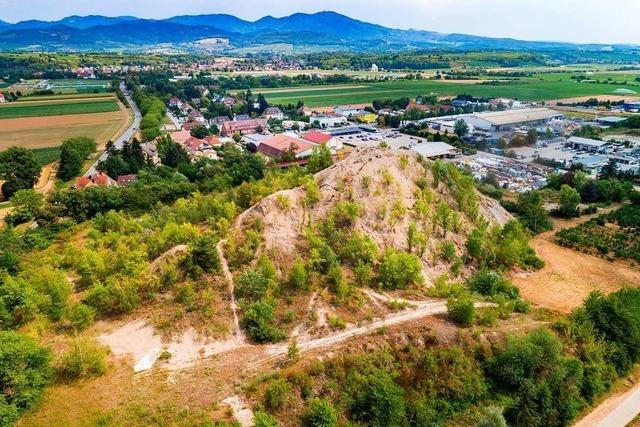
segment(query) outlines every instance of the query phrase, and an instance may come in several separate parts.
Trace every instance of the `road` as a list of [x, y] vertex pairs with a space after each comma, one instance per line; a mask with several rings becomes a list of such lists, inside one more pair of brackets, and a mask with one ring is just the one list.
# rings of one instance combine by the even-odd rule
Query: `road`
[[574, 427], [623, 427], [629, 424], [640, 412], [640, 383], [629, 390], [621, 394], [616, 394], [603, 402], [585, 417], [574, 425]]
[[[118, 138], [114, 142], [114, 147], [120, 149], [123, 147], [124, 143], [132, 139], [140, 125], [142, 117], [141, 113], [137, 105], [132, 98], [131, 94], [122, 81], [120, 87], [128, 103], [131, 107], [134, 113], [134, 118], [133, 122], [127, 130]], [[89, 176], [96, 173], [98, 164], [108, 158], [109, 153], [105, 150], [102, 154], [87, 171], [83, 176]]]

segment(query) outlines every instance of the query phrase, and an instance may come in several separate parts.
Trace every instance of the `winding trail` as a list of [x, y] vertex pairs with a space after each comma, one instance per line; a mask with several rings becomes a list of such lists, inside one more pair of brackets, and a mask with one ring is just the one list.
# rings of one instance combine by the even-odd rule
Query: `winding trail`
[[234, 325], [233, 332], [233, 336], [238, 339], [243, 343], [246, 343], [247, 339], [243, 331], [240, 326], [239, 317], [237, 313], [238, 307], [235, 297], [235, 289], [233, 276], [228, 266], [228, 264], [224, 254], [223, 247], [227, 240], [227, 239], [219, 241], [216, 246], [216, 250], [222, 266], [223, 273], [227, 282], [230, 298]]

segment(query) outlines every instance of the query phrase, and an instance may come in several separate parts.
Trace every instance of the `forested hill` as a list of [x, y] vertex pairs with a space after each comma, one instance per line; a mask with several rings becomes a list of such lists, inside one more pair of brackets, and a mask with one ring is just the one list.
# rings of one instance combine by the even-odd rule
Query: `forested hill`
[[321, 12], [313, 14], [297, 13], [289, 16], [278, 18], [267, 16], [255, 21], [247, 21], [231, 15], [217, 14], [190, 16], [178, 16], [162, 20], [152, 20], [126, 16], [115, 17], [95, 16], [70, 16], [57, 21], [28, 20], [12, 24], [0, 21], [0, 50], [26, 49], [56, 51], [74, 50], [97, 51], [111, 49], [138, 50], [160, 45], [187, 50], [195, 50], [203, 46], [197, 42], [204, 40], [223, 39], [218, 43], [213, 43], [213, 49], [230, 51], [249, 47], [267, 51], [281, 49], [285, 46], [302, 48], [312, 51], [342, 51], [437, 50], [448, 49], [471, 50], [483, 49], [546, 50], [552, 49], [565, 50], [614, 51], [638, 53], [640, 47], [627, 46], [581, 45], [558, 42], [536, 42], [475, 36], [456, 33], [448, 34], [419, 30], [400, 30], [358, 20], [333, 12]]

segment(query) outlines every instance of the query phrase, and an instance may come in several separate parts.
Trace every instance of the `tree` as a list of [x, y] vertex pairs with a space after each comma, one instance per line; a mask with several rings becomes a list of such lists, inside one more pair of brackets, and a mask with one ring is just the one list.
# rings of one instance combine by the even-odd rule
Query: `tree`
[[333, 161], [330, 149], [326, 145], [322, 144], [313, 148], [311, 156], [309, 158], [307, 167], [310, 173], [314, 174], [332, 165]]
[[58, 172], [58, 177], [64, 181], [70, 180], [79, 175], [82, 171], [83, 162], [88, 158], [88, 156], [96, 151], [96, 145], [95, 140], [85, 137], [78, 137], [65, 140], [61, 146], [60, 161]]
[[44, 196], [33, 189], [23, 189], [25, 190], [20, 190], [15, 193], [12, 199], [13, 204], [18, 214], [24, 215], [29, 218], [33, 218], [43, 205], [44, 201]]
[[119, 153], [115, 153], [108, 156], [106, 160], [102, 161], [98, 164], [97, 169], [98, 170], [105, 173], [111, 177], [116, 178], [122, 175], [129, 173], [129, 166], [122, 157]]
[[538, 137], [537, 130], [533, 128], [528, 130], [526, 138], [526, 144], [529, 146], [533, 146], [537, 143]]
[[380, 285], [387, 289], [404, 289], [413, 284], [418, 283], [422, 283], [423, 279], [422, 272], [422, 266], [419, 259], [415, 255], [393, 249], [388, 249], [383, 255], [379, 269], [379, 275]]
[[20, 147], [12, 147], [0, 153], [0, 178], [6, 182], [2, 185], [2, 193], [6, 199], [11, 198], [15, 192], [24, 189], [30, 189], [34, 187], [40, 176], [42, 167], [38, 164], [33, 151]]
[[20, 414], [29, 408], [40, 399], [51, 376], [50, 362], [51, 356], [49, 351], [38, 346], [37, 342], [33, 339], [12, 331], [0, 331], [0, 425], [13, 425], [17, 420]]
[[173, 168], [177, 168], [181, 164], [190, 162], [190, 158], [188, 154], [184, 148], [180, 145], [176, 143], [171, 142], [161, 153], [159, 150], [159, 154], [162, 164]]
[[473, 322], [475, 318], [475, 307], [472, 298], [464, 297], [459, 299], [452, 299], [447, 302], [447, 306], [448, 312], [451, 317], [454, 321], [460, 325], [465, 326], [470, 326]]
[[568, 218], [574, 217], [578, 215], [578, 206], [581, 200], [578, 191], [568, 185], [565, 184], [561, 186], [560, 193], [559, 207], [558, 211], [563, 217]]
[[466, 122], [462, 119], [457, 119], [454, 125], [454, 133], [460, 138], [468, 134], [469, 130], [469, 127]]
[[361, 423], [375, 427], [399, 427], [405, 424], [406, 417], [406, 412], [404, 394], [403, 389], [397, 385], [387, 370], [380, 369], [376, 369], [361, 380], [356, 389], [351, 410], [354, 420]]
[[190, 135], [195, 138], [202, 139], [206, 138], [210, 134], [208, 130], [204, 126], [200, 125], [191, 128]]
[[536, 234], [552, 229], [552, 225], [549, 214], [544, 207], [542, 197], [540, 193], [535, 191], [525, 193], [521, 193], [518, 197], [518, 211], [522, 224]]

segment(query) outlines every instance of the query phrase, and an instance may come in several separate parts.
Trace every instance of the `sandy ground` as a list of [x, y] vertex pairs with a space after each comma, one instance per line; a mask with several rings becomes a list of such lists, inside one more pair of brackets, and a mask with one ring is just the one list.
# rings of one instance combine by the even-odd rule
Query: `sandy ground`
[[640, 268], [635, 267], [624, 261], [617, 261], [611, 262], [601, 258], [579, 252], [557, 245], [554, 241], [554, 235], [560, 229], [574, 226], [579, 223], [587, 220], [592, 217], [584, 217], [579, 219], [570, 221], [556, 221], [554, 230], [538, 235], [531, 241], [531, 245], [546, 264], [544, 268], [536, 272], [513, 273], [511, 279], [519, 287], [523, 297], [535, 304], [544, 307], [566, 313], [581, 305], [584, 300], [592, 291], [599, 290], [607, 293], [611, 293], [625, 286], [638, 286], [640, 282]]

